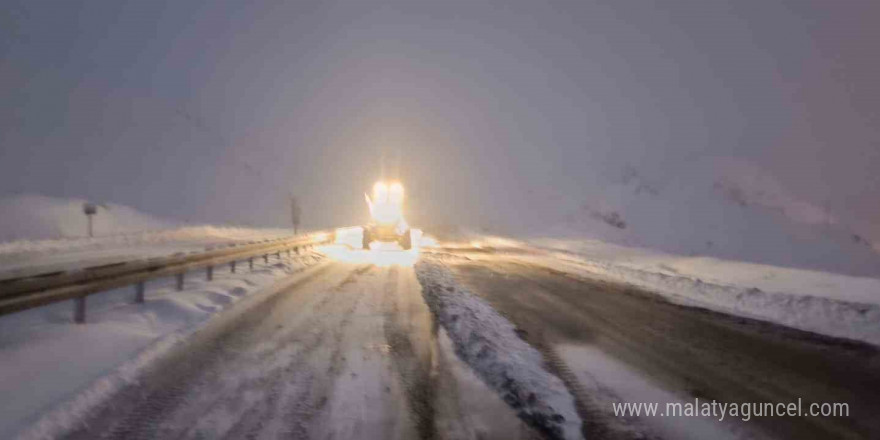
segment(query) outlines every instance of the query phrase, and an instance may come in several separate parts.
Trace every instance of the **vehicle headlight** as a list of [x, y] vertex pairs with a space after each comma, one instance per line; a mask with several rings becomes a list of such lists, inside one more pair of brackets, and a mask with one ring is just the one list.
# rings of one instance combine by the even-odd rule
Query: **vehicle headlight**
[[388, 197], [389, 188], [385, 183], [381, 182], [377, 182], [373, 188], [373, 201], [376, 203], [383, 203], [387, 201]]
[[391, 204], [401, 205], [403, 201], [404, 191], [403, 187], [400, 183], [394, 182], [389, 188], [389, 200]]

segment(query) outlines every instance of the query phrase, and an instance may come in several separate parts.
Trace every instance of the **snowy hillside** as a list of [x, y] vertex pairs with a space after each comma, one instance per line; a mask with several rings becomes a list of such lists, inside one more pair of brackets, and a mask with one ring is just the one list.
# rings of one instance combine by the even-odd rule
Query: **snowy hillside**
[[[87, 217], [82, 213], [85, 200], [56, 198], [39, 195], [19, 195], [0, 200], [0, 241], [8, 241], [26, 239], [42, 239], [83, 237], [87, 235]], [[94, 230], [97, 235], [109, 235], [173, 227], [173, 223], [150, 216], [126, 206], [111, 204], [105, 204], [98, 207], [98, 211], [94, 218]]]
[[819, 207], [796, 198], [758, 167], [746, 162], [724, 158], [700, 162], [689, 174], [668, 177], [664, 184], [654, 183], [642, 177], [637, 170], [628, 167], [613, 184], [604, 186], [601, 191], [586, 191], [578, 201], [571, 201], [560, 221], [551, 221], [549, 228], [536, 228], [538, 235], [562, 238], [592, 238], [623, 245], [649, 248], [681, 255], [701, 255], [748, 262], [827, 271], [859, 276], [880, 277], [880, 255], [870, 242]]
[[208, 248], [228, 243], [260, 240], [291, 235], [289, 229], [266, 229], [210, 226], [191, 226], [179, 227], [172, 222], [156, 218], [125, 206], [112, 204], [99, 207], [95, 220], [95, 238], [86, 237], [86, 219], [82, 211], [83, 200], [63, 199], [29, 195], [0, 200], [0, 279], [58, 270], [68, 270], [119, 261], [164, 256], [182, 252], [203, 251]]

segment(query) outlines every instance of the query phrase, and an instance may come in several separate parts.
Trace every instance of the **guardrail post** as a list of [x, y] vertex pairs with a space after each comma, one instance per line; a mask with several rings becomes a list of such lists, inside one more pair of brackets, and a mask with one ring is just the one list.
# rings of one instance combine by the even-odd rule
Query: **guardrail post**
[[143, 281], [138, 283], [135, 286], [135, 303], [144, 303], [144, 301], [145, 285]]
[[207, 281], [212, 281], [213, 279], [213, 266], [207, 266], [206, 271], [206, 277]]
[[269, 262], [268, 258], [268, 254], [264, 254], [263, 256], [265, 264], [269, 265], [268, 264]]
[[248, 260], [249, 264], [249, 268], [252, 272], [253, 268], [253, 257], [250, 257]]
[[176, 289], [177, 291], [181, 291], [183, 290], [184, 280], [184, 273], [182, 272], [177, 274], [176, 275]]
[[86, 296], [74, 298], [74, 323], [81, 324], [85, 323], [86, 301]]
[[235, 273], [236, 271], [236, 261], [231, 261], [230, 264], [230, 269], [232, 273]]

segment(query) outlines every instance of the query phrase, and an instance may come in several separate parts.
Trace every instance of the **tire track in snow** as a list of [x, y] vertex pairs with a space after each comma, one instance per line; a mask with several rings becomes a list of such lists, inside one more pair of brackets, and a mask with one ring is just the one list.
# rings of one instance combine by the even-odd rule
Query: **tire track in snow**
[[[291, 329], [279, 324], [278, 329], [284, 329], [266, 337], [282, 350], [267, 348], [268, 358], [259, 355], [259, 360], [263, 362], [275, 360], [279, 356], [286, 356], [290, 359], [267, 371], [254, 380], [261, 395], [239, 416], [237, 422], [221, 437], [230, 439], [247, 438], [258, 438], [266, 432], [272, 431], [296, 438], [308, 438], [308, 423], [322, 406], [336, 376], [328, 376], [315, 371], [315, 358], [321, 359], [322, 354], [318, 349], [329, 344], [334, 348], [329, 362], [331, 366], [339, 359], [341, 333], [350, 321], [359, 299], [348, 295], [337, 295], [348, 285], [355, 283], [358, 277], [370, 268], [362, 267], [351, 272], [348, 276], [327, 292], [323, 292], [304, 322]], [[287, 354], [284, 349], [301, 340], [297, 330], [305, 330], [306, 343], [301, 349]], [[326, 308], [340, 310], [340, 298], [347, 303], [342, 305], [342, 314], [332, 313]], [[237, 389], [231, 392], [232, 398], [239, 398], [244, 390]], [[328, 321], [327, 317], [337, 318]]]
[[[402, 379], [410, 409], [416, 417], [416, 427], [421, 440], [431, 440], [436, 437], [435, 420], [435, 382], [431, 374], [432, 362], [431, 351], [427, 350], [427, 355], [420, 356], [411, 338], [421, 336], [427, 340], [421, 341], [424, 347], [430, 347], [434, 342], [430, 333], [420, 335], [419, 330], [430, 332], [430, 321], [426, 322], [427, 327], [422, 329], [416, 328], [420, 323], [411, 321], [419, 318], [411, 316], [418, 303], [414, 304], [410, 292], [400, 292], [399, 287], [399, 268], [393, 267], [387, 271], [384, 289], [384, 335], [389, 346], [393, 365]], [[401, 302], [406, 303], [401, 308]]]
[[544, 358], [549, 371], [560, 378], [574, 398], [575, 408], [583, 421], [583, 433], [585, 437], [594, 437], [604, 439], [637, 440], [659, 440], [659, 437], [650, 435], [639, 420], [630, 416], [625, 416], [618, 419], [610, 419], [604, 415], [608, 412], [600, 407], [600, 403], [595, 400], [580, 382], [575, 374], [556, 352], [551, 345], [542, 340], [525, 335], [524, 339], [541, 352]]
[[[224, 437], [230, 439], [249, 438], [258, 438], [268, 425], [278, 418], [278, 414], [282, 412], [289, 414], [300, 415], [304, 414], [303, 408], [312, 408], [320, 405], [310, 404], [304, 397], [308, 390], [315, 389], [324, 391], [318, 396], [326, 396], [328, 391], [341, 371], [342, 350], [341, 343], [344, 331], [350, 323], [352, 315], [363, 295], [352, 298], [349, 294], [340, 296], [350, 302], [343, 313], [338, 325], [332, 326], [334, 329], [331, 335], [333, 349], [326, 375], [315, 376], [305, 364], [317, 348], [325, 342], [326, 332], [317, 333], [318, 337], [314, 338], [315, 342], [305, 350], [298, 353], [293, 362], [277, 368], [267, 374], [265, 381], [269, 383], [268, 392], [262, 402], [254, 405]], [[324, 305], [339, 297], [331, 293], [324, 296], [315, 311], [306, 327], [314, 325], [319, 316], [328, 316], [321, 312]], [[354, 283], [357, 276], [362, 275], [369, 267], [353, 271], [345, 280], [332, 290], [338, 293], [344, 286]], [[289, 417], [285, 420], [293, 426], [303, 426], [296, 420]], [[295, 397], [290, 397], [290, 393], [282, 393], [282, 388], [289, 388], [295, 391]], [[304, 384], [296, 380], [291, 381], [291, 375], [296, 379], [302, 374], [306, 375]], [[308, 436], [306, 431], [301, 435]], [[287, 434], [293, 435], [294, 431]]]
[[[213, 329], [207, 329], [184, 348], [177, 350], [161, 361], [147, 373], [141, 383], [125, 389], [85, 426], [65, 437], [73, 439], [96, 439], [95, 432], [102, 432], [100, 439], [129, 439], [166, 437], [176, 431], [175, 437], [181, 436], [180, 427], [168, 422], [175, 411], [189, 413], [185, 408], [194, 404], [190, 396], [200, 396], [204, 400], [203, 390], [211, 391], [208, 385], [220, 381], [220, 367], [228, 357], [235, 357], [237, 351], [246, 351], [253, 342], [249, 338], [266, 316], [270, 315], [282, 300], [287, 298], [287, 293], [323, 276], [329, 271], [330, 266], [325, 266], [308, 275], [291, 287], [272, 296], [250, 309]], [[321, 346], [324, 334], [317, 331], [298, 358], [307, 359], [309, 352]], [[317, 314], [311, 314], [301, 327], [307, 329], [319, 321]], [[332, 300], [331, 295], [323, 295], [314, 303], [314, 307], [321, 307]], [[196, 414], [204, 415], [205, 406], [201, 406]], [[352, 281], [350, 275], [338, 287]], [[193, 418], [188, 418], [186, 427], [191, 427]], [[207, 407], [216, 408], [226, 402]], [[224, 400], [222, 394], [213, 398]], [[199, 437], [197, 432], [191, 431], [194, 437]]]

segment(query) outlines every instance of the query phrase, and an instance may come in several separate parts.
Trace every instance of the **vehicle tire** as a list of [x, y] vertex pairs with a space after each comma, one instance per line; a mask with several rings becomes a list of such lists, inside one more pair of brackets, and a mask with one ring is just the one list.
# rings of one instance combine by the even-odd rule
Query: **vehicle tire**
[[372, 240], [369, 230], [365, 228], [363, 231], [362, 246], [363, 249], [368, 250], [371, 248], [369, 246]]
[[412, 247], [412, 237], [411, 230], [407, 230], [401, 238], [400, 241], [400, 246], [405, 250], [410, 250]]

